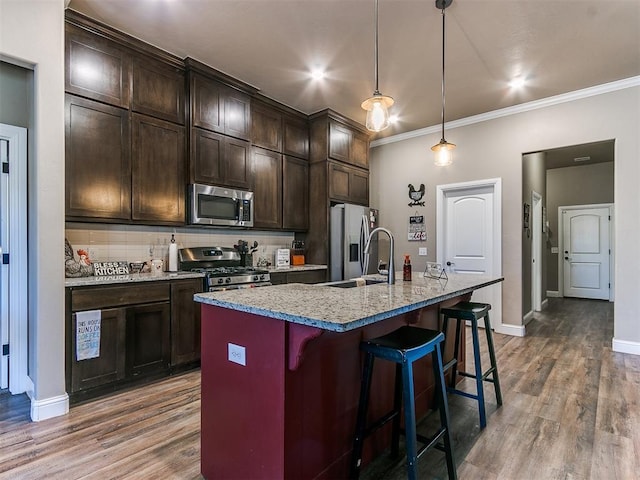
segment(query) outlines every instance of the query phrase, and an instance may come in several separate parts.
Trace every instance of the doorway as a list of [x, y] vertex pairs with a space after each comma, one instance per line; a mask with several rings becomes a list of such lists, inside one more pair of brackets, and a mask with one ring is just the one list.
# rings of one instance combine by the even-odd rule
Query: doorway
[[13, 394], [26, 392], [28, 386], [27, 357], [27, 290], [27, 129], [10, 125], [0, 124], [0, 158], [2, 165], [2, 172], [0, 176], [0, 246], [2, 258], [0, 264], [0, 337], [2, 348], [0, 364], [0, 381], [3, 388], [7, 388]]
[[[501, 178], [495, 178], [454, 184], [438, 185], [436, 201], [437, 262], [452, 272], [471, 274], [501, 275], [502, 255], [501, 200]], [[501, 333], [515, 334], [506, 330], [502, 323], [502, 287], [499, 283], [473, 292], [473, 301], [492, 304], [493, 329]]]
[[612, 205], [579, 205], [573, 206], [559, 207], [559, 223], [558, 230], [560, 232], [559, 245], [560, 254], [558, 267], [562, 296], [571, 297], [606, 300], [613, 300], [611, 292], [611, 268], [612, 244], [611, 239], [613, 211]]

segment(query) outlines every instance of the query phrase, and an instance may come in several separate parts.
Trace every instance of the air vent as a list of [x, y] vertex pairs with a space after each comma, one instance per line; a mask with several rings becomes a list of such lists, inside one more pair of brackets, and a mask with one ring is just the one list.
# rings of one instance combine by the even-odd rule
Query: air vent
[[574, 162], [585, 162], [590, 160], [592, 158], [589, 156], [586, 156], [582, 157], [578, 157], [574, 158]]

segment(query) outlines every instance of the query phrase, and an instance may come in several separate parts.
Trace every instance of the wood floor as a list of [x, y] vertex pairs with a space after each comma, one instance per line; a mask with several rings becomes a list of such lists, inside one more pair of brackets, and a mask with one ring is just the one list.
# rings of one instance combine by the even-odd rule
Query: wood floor
[[[459, 479], [498, 479], [502, 480], [555, 479], [640, 479], [640, 356], [612, 353], [610, 346], [613, 333], [612, 304], [600, 301], [561, 299], [550, 299], [549, 307], [526, 326], [528, 334], [525, 338], [495, 335], [504, 402], [502, 408], [496, 408], [492, 385], [486, 384], [488, 426], [480, 432], [475, 401], [457, 396], [450, 396], [453, 435]], [[199, 372], [192, 372], [150, 385], [72, 408], [69, 415], [38, 423], [29, 422], [29, 402], [25, 397], [0, 394], [0, 479], [199, 479], [199, 413], [200, 407]], [[404, 463], [390, 461], [385, 455], [365, 469], [361, 477], [366, 480], [406, 478]], [[444, 455], [437, 451], [428, 452], [419, 462], [421, 479], [446, 478]], [[420, 430], [428, 432], [434, 414], [421, 423]], [[487, 365], [488, 357], [485, 351], [482, 361]], [[471, 387], [468, 378], [463, 386]]]

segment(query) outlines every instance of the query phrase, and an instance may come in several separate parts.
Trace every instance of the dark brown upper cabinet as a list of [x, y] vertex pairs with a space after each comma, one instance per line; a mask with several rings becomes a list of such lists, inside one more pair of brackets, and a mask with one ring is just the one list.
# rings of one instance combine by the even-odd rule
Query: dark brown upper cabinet
[[283, 138], [282, 132], [283, 122], [282, 114], [277, 110], [254, 100], [251, 106], [251, 118], [252, 122], [251, 137], [253, 145], [277, 152], [282, 152]]
[[306, 231], [309, 226], [309, 163], [305, 160], [285, 155], [283, 155], [283, 172], [282, 176], [283, 180], [282, 188], [283, 196], [282, 202], [283, 206], [283, 215], [282, 226], [284, 230], [301, 231]]
[[133, 113], [132, 120], [132, 220], [164, 224], [185, 224], [184, 166], [185, 150], [184, 127], [148, 116]]
[[196, 72], [190, 72], [191, 125], [212, 131], [235, 137], [241, 139], [250, 140], [251, 128], [250, 96], [236, 89]]
[[211, 184], [242, 188], [250, 188], [252, 183], [250, 142], [230, 137], [198, 128], [191, 128], [191, 154], [190, 171], [191, 183]]
[[254, 227], [279, 229], [282, 228], [282, 154], [257, 147], [252, 147], [252, 153], [254, 205]]
[[329, 174], [329, 200], [367, 205], [369, 204], [368, 191], [369, 172], [367, 171], [330, 161], [328, 162]]
[[299, 118], [288, 115], [283, 115], [283, 147], [282, 152], [283, 154], [305, 159], [309, 159], [309, 125], [306, 119]]
[[133, 61], [132, 78], [133, 83], [131, 108], [134, 111], [182, 125], [185, 123], [185, 98], [184, 71], [171, 65], [146, 57], [136, 56]]
[[131, 56], [126, 49], [111, 41], [99, 36], [90, 34], [77, 27], [66, 23], [65, 28], [65, 91], [72, 93], [116, 106], [128, 108], [130, 103], [130, 86]]
[[368, 154], [369, 144], [368, 137], [364, 134], [332, 119], [329, 122], [329, 157], [333, 159], [368, 169]]
[[131, 211], [131, 173], [129, 111], [123, 109], [67, 94], [65, 98], [65, 177], [66, 181], [65, 198], [66, 215], [70, 220], [72, 217], [108, 220], [129, 220]]

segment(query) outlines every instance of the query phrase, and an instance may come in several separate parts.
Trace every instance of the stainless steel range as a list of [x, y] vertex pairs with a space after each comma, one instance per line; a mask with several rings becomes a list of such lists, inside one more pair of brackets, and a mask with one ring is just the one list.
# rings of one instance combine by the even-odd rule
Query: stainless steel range
[[245, 267], [241, 265], [241, 254], [233, 248], [223, 247], [194, 247], [179, 250], [179, 260], [180, 270], [200, 272], [205, 273], [205, 291], [217, 291], [234, 289], [259, 287], [271, 285], [269, 271], [252, 267]]

